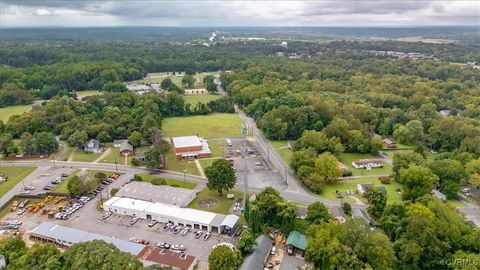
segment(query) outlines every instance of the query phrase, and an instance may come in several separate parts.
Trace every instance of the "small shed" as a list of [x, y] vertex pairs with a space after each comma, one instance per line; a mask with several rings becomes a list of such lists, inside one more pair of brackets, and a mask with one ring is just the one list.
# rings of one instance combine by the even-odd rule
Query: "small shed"
[[289, 255], [293, 255], [296, 252], [301, 252], [302, 254], [305, 252], [307, 244], [306, 236], [297, 231], [291, 231], [288, 237], [286, 245], [287, 249]]

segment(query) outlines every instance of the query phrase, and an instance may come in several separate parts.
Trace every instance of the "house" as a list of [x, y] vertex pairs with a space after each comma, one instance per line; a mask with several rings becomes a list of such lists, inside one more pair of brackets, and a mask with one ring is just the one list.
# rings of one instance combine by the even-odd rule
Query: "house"
[[329, 210], [331, 215], [334, 220], [339, 222], [341, 223], [345, 223], [346, 221], [346, 216], [342, 208], [338, 206], [332, 206], [328, 208], [330, 209]]
[[388, 139], [384, 139], [383, 142], [383, 144], [384, 148], [391, 149], [397, 148], [397, 146], [396, 141]]
[[135, 151], [135, 154], [134, 155], [135, 159], [142, 161], [145, 161], [145, 153], [140, 151]]
[[101, 147], [101, 145], [99, 141], [94, 139], [90, 139], [86, 144], [84, 148], [84, 150], [85, 152], [98, 153], [103, 151], [103, 147]]
[[352, 162], [352, 166], [356, 168], [357, 169], [366, 169], [379, 168], [383, 167], [383, 160], [381, 159], [360, 159], [362, 160], [357, 160]]
[[300, 252], [302, 255], [305, 252], [307, 244], [306, 236], [302, 234], [297, 231], [291, 231], [287, 239], [286, 245], [285, 246], [289, 255], [293, 255], [297, 252]]
[[440, 190], [433, 189], [432, 192], [433, 196], [445, 202], [447, 199], [446, 195], [439, 191]]
[[121, 144], [119, 148], [120, 155], [125, 156], [133, 154], [133, 146], [127, 141], [129, 140], [124, 140]]
[[[357, 186], [357, 190], [359, 194], [363, 195], [368, 189], [375, 187], [373, 184], [358, 184]], [[384, 195], [387, 195], [387, 191], [385, 187], [382, 186], [376, 187], [381, 190]]]
[[204, 139], [197, 136], [185, 136], [181, 137], [172, 137], [171, 141], [173, 145], [173, 151], [175, 155], [177, 160], [188, 159], [194, 159], [210, 157], [211, 156], [211, 152], [209, 148], [208, 142]]
[[250, 254], [246, 256], [242, 264], [239, 268], [239, 270], [264, 269], [263, 268], [268, 258], [272, 245], [272, 240], [264, 235], [260, 235], [256, 240], [255, 246]]

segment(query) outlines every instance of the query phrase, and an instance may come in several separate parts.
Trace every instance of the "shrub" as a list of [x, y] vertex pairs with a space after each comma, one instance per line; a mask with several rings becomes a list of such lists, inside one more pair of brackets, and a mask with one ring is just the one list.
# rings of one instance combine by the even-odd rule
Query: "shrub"
[[151, 184], [156, 185], [166, 185], [166, 183], [165, 179], [159, 178], [155, 178], [151, 180]]
[[379, 179], [381, 182], [381, 183], [385, 184], [389, 184], [391, 183], [390, 178], [389, 176], [381, 176], [383, 177], [379, 177]]

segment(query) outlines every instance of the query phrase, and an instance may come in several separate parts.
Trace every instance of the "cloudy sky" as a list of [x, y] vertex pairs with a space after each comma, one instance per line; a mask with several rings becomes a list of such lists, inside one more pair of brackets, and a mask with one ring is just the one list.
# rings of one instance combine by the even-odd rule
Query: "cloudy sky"
[[33, 27], [54, 26], [71, 27], [94, 26], [252, 26], [402, 26], [425, 25], [480, 25], [480, 2], [475, 0], [469, 1], [432, 1], [422, 0], [410, 1], [406, 0], [386, 1], [344, 1], [340, 0], [322, 1], [209, 1], [205, 0], [189, 1], [76, 1], [0, 0], [0, 27]]

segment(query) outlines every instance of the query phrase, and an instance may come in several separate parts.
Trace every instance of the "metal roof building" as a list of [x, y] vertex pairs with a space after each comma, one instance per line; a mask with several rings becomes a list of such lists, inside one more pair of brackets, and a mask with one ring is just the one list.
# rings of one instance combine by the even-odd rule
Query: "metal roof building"
[[141, 182], [130, 182], [122, 187], [114, 196], [123, 197], [142, 200], [152, 202], [157, 202], [175, 205], [177, 206], [184, 207], [188, 206], [190, 202], [194, 200], [196, 196], [196, 191], [194, 190], [169, 186], [165, 185], [153, 185], [149, 183]]
[[264, 269], [264, 265], [270, 252], [272, 245], [272, 240], [264, 235], [260, 235], [256, 240], [256, 244], [251, 253], [246, 256], [242, 264], [238, 270], [243, 270]]
[[30, 237], [39, 240], [56, 244], [60, 246], [67, 247], [77, 243], [86, 242], [94, 240], [101, 240], [114, 245], [121, 251], [129, 253], [135, 256], [145, 247], [143, 245], [123, 240], [80, 230], [55, 224], [45, 222], [34, 228], [30, 233]]

